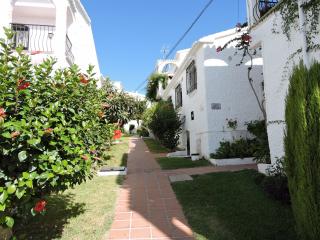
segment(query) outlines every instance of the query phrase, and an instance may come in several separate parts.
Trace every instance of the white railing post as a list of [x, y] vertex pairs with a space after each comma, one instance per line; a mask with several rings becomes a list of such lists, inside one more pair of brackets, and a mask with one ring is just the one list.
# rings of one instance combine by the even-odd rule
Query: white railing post
[[55, 37], [55, 49], [54, 47], [56, 58], [57, 56], [59, 68], [60, 67], [65, 67], [67, 66], [66, 55], [66, 45], [67, 25], [67, 1], [57, 0], [53, 0], [56, 8], [56, 29], [54, 39]]

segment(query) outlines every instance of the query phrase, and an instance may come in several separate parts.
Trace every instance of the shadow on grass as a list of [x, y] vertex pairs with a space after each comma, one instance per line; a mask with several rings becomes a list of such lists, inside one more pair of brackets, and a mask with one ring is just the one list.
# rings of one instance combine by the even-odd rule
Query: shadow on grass
[[14, 233], [17, 239], [37, 239], [41, 240], [48, 239], [54, 239], [61, 238], [64, 227], [69, 221], [69, 220], [78, 216], [85, 212], [85, 203], [74, 203], [74, 194], [55, 194], [48, 197], [47, 202], [48, 200], [47, 212], [44, 216], [40, 215], [34, 216], [36, 217], [29, 216], [25, 219], [18, 219], [14, 229]]
[[276, 240], [294, 240], [298, 238], [295, 233], [294, 220], [290, 206], [283, 205], [279, 202], [269, 199], [263, 191], [254, 183], [253, 178], [255, 171], [251, 170], [245, 170], [240, 172], [228, 173], [216, 173], [199, 176], [193, 176], [195, 181], [172, 184], [174, 189], [192, 228], [197, 235], [197, 239], [224, 240]]

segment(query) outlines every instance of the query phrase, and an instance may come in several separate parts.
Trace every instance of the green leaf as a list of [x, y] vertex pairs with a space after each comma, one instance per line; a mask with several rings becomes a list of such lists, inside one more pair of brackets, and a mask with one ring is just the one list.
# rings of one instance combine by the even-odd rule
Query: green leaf
[[41, 141], [41, 139], [31, 139], [26, 142], [31, 145], [36, 145], [40, 143]]
[[23, 172], [22, 175], [24, 179], [29, 179], [30, 178], [30, 174], [26, 172]]
[[20, 162], [22, 162], [27, 159], [27, 152], [25, 151], [21, 151], [20, 153], [19, 151], [18, 157]]
[[11, 136], [11, 133], [7, 132], [6, 132], [1, 135], [4, 137], [9, 139], [13, 138]]
[[14, 219], [12, 217], [6, 216], [5, 218], [5, 222], [8, 227], [11, 228], [13, 227], [14, 223]]
[[16, 191], [16, 186], [12, 184], [13, 185], [8, 186], [7, 191], [7, 192], [10, 196], [12, 194]]
[[1, 212], [5, 211], [6, 207], [6, 204], [0, 204], [0, 211], [3, 211]]
[[24, 189], [17, 188], [19, 189], [17, 189], [15, 194], [19, 200], [20, 199], [21, 199], [26, 192]]
[[33, 182], [34, 181], [30, 180], [26, 182], [26, 184], [29, 188], [33, 188]]
[[1, 195], [0, 196], [0, 203], [3, 204], [4, 204], [7, 198], [8, 198], [8, 194], [7, 191], [3, 191]]

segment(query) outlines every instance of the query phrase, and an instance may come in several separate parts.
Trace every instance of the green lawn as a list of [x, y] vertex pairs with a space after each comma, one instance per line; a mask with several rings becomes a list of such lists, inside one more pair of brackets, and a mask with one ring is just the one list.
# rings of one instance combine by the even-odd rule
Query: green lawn
[[95, 177], [95, 178], [70, 190], [62, 194], [55, 194], [50, 196], [47, 200], [48, 203], [46, 215], [42, 216], [30, 217], [25, 222], [19, 221], [15, 228], [15, 234], [18, 240], [23, 239], [32, 239], [43, 240], [47, 239], [78, 240], [93, 240], [100, 239], [109, 229], [112, 223], [116, 198], [118, 188], [122, 181], [122, 178], [116, 177]]
[[296, 240], [298, 239], [295, 233], [293, 216], [290, 206], [283, 205], [279, 202], [269, 199], [266, 195], [254, 182], [253, 177], [256, 172], [252, 169], [233, 173], [216, 173], [199, 176], [195, 176], [194, 181], [182, 182], [173, 184], [173, 188], [179, 200], [182, 205], [186, 216], [193, 230], [196, 234], [196, 240]]
[[211, 165], [210, 162], [204, 159], [202, 160], [192, 161], [191, 158], [187, 158], [167, 157], [163, 157], [161, 158], [157, 158], [157, 160], [162, 169], [166, 170], [169, 169], [189, 168], [199, 167], [203, 166], [207, 166]]
[[[30, 217], [24, 221], [20, 220], [15, 227], [15, 234], [19, 239], [36, 239], [43, 240], [47, 239], [78, 240], [92, 240], [101, 239], [109, 229], [112, 223], [117, 193], [122, 181], [123, 177], [96, 177], [80, 185], [61, 194], [52, 194], [47, 200], [48, 203], [46, 215], [42, 216]], [[113, 145], [107, 153], [107, 159], [104, 165], [111, 166], [126, 166], [129, 146], [129, 137], [122, 137], [120, 144]]]
[[163, 146], [157, 141], [153, 139], [148, 138], [144, 138], [144, 142], [145, 142], [150, 152], [155, 153], [163, 153], [170, 152], [170, 150], [169, 150]]
[[121, 143], [112, 145], [110, 149], [105, 153], [103, 164], [104, 166], [113, 167], [119, 167], [126, 166], [127, 164], [127, 162], [129, 147], [130, 136], [123, 136], [120, 140], [120, 142]]

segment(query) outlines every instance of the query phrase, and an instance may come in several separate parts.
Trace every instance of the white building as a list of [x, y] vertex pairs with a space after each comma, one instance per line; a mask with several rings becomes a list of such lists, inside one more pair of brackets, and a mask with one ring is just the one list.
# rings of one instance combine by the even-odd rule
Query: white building
[[94, 65], [97, 78], [101, 76], [91, 26], [91, 21], [80, 0], [1, 0], [0, 5], [0, 37], [4, 37], [3, 27], [12, 28], [16, 33], [13, 41], [17, 45], [21, 44], [28, 53], [38, 53], [32, 56], [33, 63], [39, 63], [45, 58], [49, 56], [55, 57], [58, 61], [56, 66], [61, 67], [67, 67], [73, 64], [77, 64], [84, 73], [88, 68], [89, 64]]
[[[208, 36], [201, 39], [194, 43], [191, 49], [178, 51], [174, 60], [163, 61], [159, 60], [157, 64], [157, 72], [169, 74], [171, 79], [165, 89], [159, 89], [158, 96], [166, 100], [171, 99], [175, 107], [178, 111], [184, 124], [180, 140], [181, 147], [185, 148], [188, 154], [199, 154], [204, 157], [208, 158], [211, 153], [215, 152], [222, 140], [232, 141], [241, 137], [248, 137], [245, 123], [264, 118], [259, 108], [258, 104], [250, 87], [247, 76], [250, 61], [240, 66], [236, 66], [241, 60], [241, 55], [235, 55], [235, 48], [232, 44], [227, 48], [221, 52], [217, 53], [216, 49], [235, 37], [241, 35], [234, 28], [227, 31]], [[252, 76], [254, 80], [254, 86], [261, 100], [263, 99], [263, 89], [262, 62], [261, 58], [257, 58], [252, 62], [255, 66], [252, 72]], [[228, 120], [237, 121], [237, 125], [236, 129], [228, 128]]]
[[[136, 134], [138, 129], [140, 128], [142, 124], [142, 120], [141, 120], [133, 119], [135, 120], [131, 120], [126, 124], [124, 126], [124, 130], [128, 133]], [[145, 101], [146, 99], [145, 95], [140, 94], [136, 92], [128, 92], [126, 91], [125, 93], [139, 101]], [[132, 130], [129, 128], [133, 128]]]
[[[282, 23], [282, 17], [280, 13], [281, 1], [273, 0], [263, 1], [251, 0], [247, 0], [248, 21], [250, 34], [252, 37], [252, 48], [261, 48], [262, 50], [264, 83], [265, 87], [265, 94], [269, 144], [271, 155], [271, 159], [273, 163], [279, 158], [284, 157], [284, 148], [285, 114], [285, 100], [287, 93], [289, 82], [289, 78], [292, 72], [293, 66], [297, 65], [303, 58], [304, 35], [299, 26], [300, 19], [296, 18], [296, 29], [290, 32], [291, 40], [290, 42], [281, 29]], [[319, 51], [306, 54], [307, 60], [320, 59]], [[320, 41], [319, 36], [315, 41]]]

